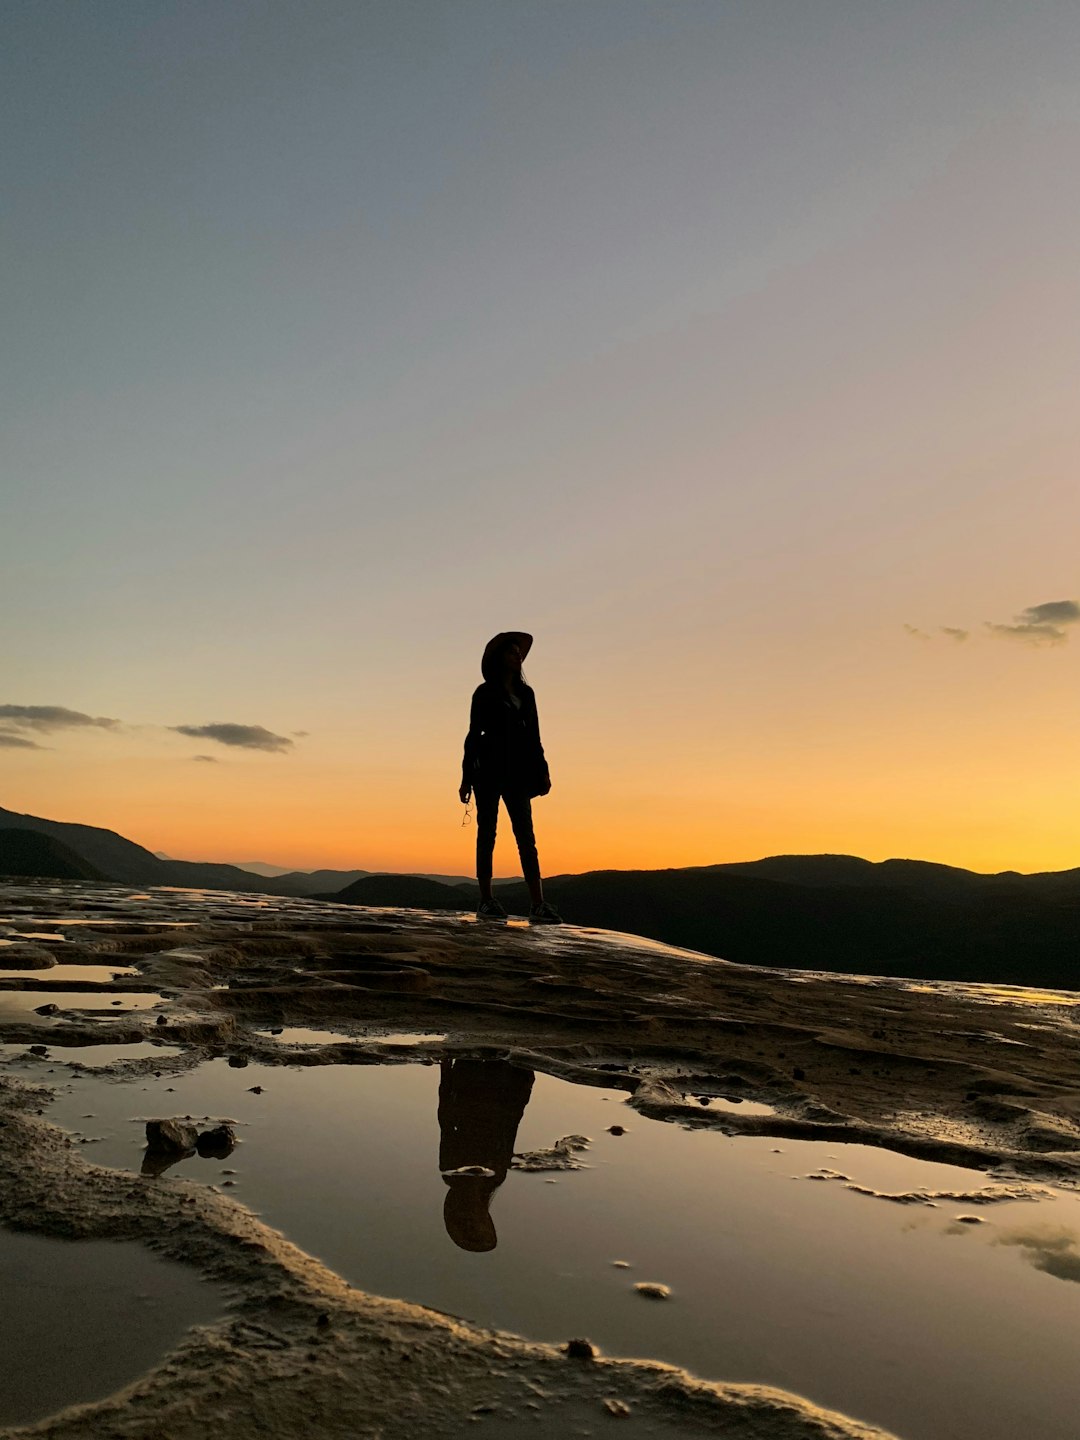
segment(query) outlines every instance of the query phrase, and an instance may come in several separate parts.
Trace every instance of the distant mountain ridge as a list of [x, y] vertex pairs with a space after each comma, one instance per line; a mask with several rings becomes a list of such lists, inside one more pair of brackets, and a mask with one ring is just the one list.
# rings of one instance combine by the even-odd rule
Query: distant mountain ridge
[[[1010, 984], [1072, 990], [1080, 988], [1080, 871], [988, 875], [917, 861], [867, 862], [854, 857], [790, 856], [736, 864], [656, 871], [598, 871], [545, 879], [545, 893], [574, 923], [627, 932], [746, 964], [858, 974]], [[417, 886], [414, 876], [370, 876], [327, 899], [354, 904], [472, 910], [476, 902], [475, 886], [458, 886], [449, 894]], [[525, 884], [501, 887], [497, 893], [512, 915], [527, 915], [529, 898]], [[833, 870], [839, 878], [831, 885], [812, 882]]]
[[[407, 874], [391, 875], [374, 874], [363, 877], [340, 891], [319, 897], [337, 902], [377, 906], [388, 905], [439, 910], [474, 910], [476, 903], [475, 886], [466, 883], [459, 886], [450, 886], [423, 876]], [[391, 894], [393, 899], [382, 898]]]
[[13, 828], [0, 828], [0, 873], [32, 877], [101, 881], [106, 878], [99, 870], [61, 841], [38, 830]]
[[136, 885], [177, 883], [168, 876], [170, 862], [163, 862], [148, 850], [110, 830], [68, 822], [57, 822], [0, 808], [0, 828], [36, 831], [47, 835], [69, 847], [108, 878], [122, 883]]
[[[303, 871], [293, 871], [288, 868], [259, 861], [236, 862], [238, 868], [264, 877], [276, 879], [287, 876], [298, 882], [305, 876], [312, 877], [312, 894], [333, 886], [335, 880], [343, 887], [369, 875], [395, 873], [391, 872], [372, 872], [364, 870], [346, 871], [321, 870]], [[469, 877], [434, 874], [424, 874], [420, 877], [450, 886], [469, 883]], [[503, 880], [495, 883], [508, 883]]]
[[[0, 828], [31, 830], [50, 835], [94, 866], [103, 878], [130, 885], [170, 885], [305, 897], [335, 892], [373, 873], [361, 869], [341, 870], [290, 871], [266, 876], [234, 864], [178, 860], [152, 852], [111, 830], [13, 812], [0, 807]], [[423, 877], [446, 887], [466, 883], [465, 877], [428, 875]]]
[[[651, 871], [598, 871], [549, 878], [544, 889], [571, 922], [637, 934], [741, 963], [843, 972], [978, 981], [1075, 989], [1080, 987], [1080, 871], [984, 874], [930, 862], [900, 859], [875, 862], [844, 855], [783, 855], [753, 861]], [[173, 885], [322, 898], [352, 904], [471, 911], [477, 902], [475, 882], [445, 877], [326, 871], [261, 877], [234, 865], [164, 860], [114, 832], [94, 827], [46, 820], [0, 809], [0, 831], [38, 831], [58, 844], [39, 853], [34, 863], [58, 868], [30, 871], [80, 879], [69, 872], [76, 861], [91, 867], [96, 875], [130, 885]], [[512, 913], [526, 914], [529, 896], [523, 881], [501, 883], [498, 893]], [[23, 873], [12, 868], [18, 854], [0, 849], [0, 873]]]

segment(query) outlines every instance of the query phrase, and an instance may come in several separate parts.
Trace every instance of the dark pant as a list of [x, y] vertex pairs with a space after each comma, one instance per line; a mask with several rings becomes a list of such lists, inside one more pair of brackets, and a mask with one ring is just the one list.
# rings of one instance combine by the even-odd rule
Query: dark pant
[[519, 790], [478, 784], [475, 789], [477, 824], [476, 861], [478, 881], [482, 884], [491, 881], [500, 797], [504, 801], [509, 815], [520, 857], [524, 877], [527, 881], [540, 879], [540, 869], [534, 833], [530, 797]]

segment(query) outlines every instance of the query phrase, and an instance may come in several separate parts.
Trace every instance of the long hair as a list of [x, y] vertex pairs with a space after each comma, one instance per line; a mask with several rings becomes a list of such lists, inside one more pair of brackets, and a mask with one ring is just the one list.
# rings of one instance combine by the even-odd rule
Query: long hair
[[[490, 640], [484, 650], [481, 662], [481, 670], [483, 678], [488, 684], [499, 685], [503, 681], [502, 662], [503, 654], [508, 644], [517, 639], [516, 632], [501, 632]], [[513, 679], [513, 685], [518, 694], [523, 694], [528, 687], [523, 668]]]

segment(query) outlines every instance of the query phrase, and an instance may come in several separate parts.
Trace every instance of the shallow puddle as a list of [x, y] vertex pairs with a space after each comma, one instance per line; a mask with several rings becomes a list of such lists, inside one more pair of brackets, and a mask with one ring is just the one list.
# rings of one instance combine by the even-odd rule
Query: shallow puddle
[[50, 984], [86, 981], [98, 984], [107, 984], [116, 979], [135, 976], [140, 973], [135, 966], [113, 966], [69, 964], [57, 964], [44, 969], [0, 969], [0, 980], [30, 980], [40, 985], [42, 981]]
[[260, 1027], [253, 1032], [261, 1038], [282, 1043], [320, 1045], [344, 1041], [354, 1038], [343, 1031], [329, 1029], [316, 1029], [305, 1027]]
[[[610, 1354], [665, 1359], [711, 1379], [774, 1384], [913, 1440], [1075, 1439], [1080, 1400], [1080, 1234], [1080, 1198], [1062, 1193], [1039, 1202], [899, 1204], [848, 1190], [844, 1177], [871, 1189], [902, 1193], [919, 1187], [977, 1192], [993, 1182], [978, 1172], [920, 1162], [868, 1147], [723, 1135], [644, 1119], [626, 1105], [624, 1093], [572, 1085], [492, 1060], [384, 1066], [231, 1067], [217, 1059], [183, 1075], [108, 1085], [76, 1079], [49, 1110], [50, 1117], [93, 1140], [93, 1161], [139, 1169], [146, 1117], [180, 1115], [237, 1121], [242, 1144], [226, 1162], [193, 1157], [167, 1173], [218, 1183], [354, 1284], [370, 1292], [415, 1300], [487, 1325], [554, 1342], [585, 1334]], [[573, 1153], [589, 1169], [526, 1173], [509, 1169], [512, 1152], [543, 1150], [572, 1134], [591, 1137], [589, 1148]], [[648, 1298], [633, 1289], [641, 1281], [670, 1286], [670, 1299]]]
[[141, 1376], [178, 1342], [192, 1324], [209, 1322], [224, 1310], [223, 1291], [199, 1278], [191, 1268], [160, 1259], [138, 1244], [121, 1242], [71, 1242], [0, 1230], [0, 1354], [3, 1358], [3, 1382], [0, 1386], [0, 1426], [32, 1423], [69, 1405], [102, 1399]]
[[305, 1027], [265, 1027], [256, 1031], [261, 1037], [285, 1044], [300, 1044], [317, 1045], [358, 1040], [375, 1041], [381, 1044], [416, 1045], [423, 1043], [440, 1043], [446, 1040], [446, 1035], [427, 1032], [399, 1032], [381, 1033], [365, 1030], [361, 1036], [338, 1030], [316, 1029]]
[[703, 1108], [707, 1108], [745, 1115], [764, 1116], [776, 1115], [776, 1107], [760, 1102], [750, 1101], [735, 1097], [722, 1097], [700, 1096], [699, 1103]]
[[63, 1015], [52, 1014], [42, 1015], [37, 1013], [38, 1008], [47, 1005], [56, 1005], [61, 1012], [76, 1011], [123, 1014], [128, 1011], [148, 1009], [161, 1003], [164, 996], [154, 992], [75, 992], [40, 990], [0, 991], [0, 1023], [16, 1021], [25, 1024], [49, 1026], [63, 1019]]

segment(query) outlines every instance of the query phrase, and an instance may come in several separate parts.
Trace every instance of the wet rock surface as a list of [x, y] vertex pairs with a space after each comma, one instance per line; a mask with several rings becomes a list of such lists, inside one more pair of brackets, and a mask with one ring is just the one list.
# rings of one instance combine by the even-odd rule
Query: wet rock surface
[[[953, 983], [912, 982], [744, 967], [641, 940], [566, 927], [485, 929], [463, 916], [363, 909], [276, 897], [151, 891], [45, 882], [4, 886], [5, 963], [24, 971], [56, 965], [52, 952], [61, 944], [66, 965], [115, 963], [132, 972], [107, 987], [120, 1001], [151, 984], [171, 997], [162, 1020], [135, 1011], [51, 1017], [50, 1042], [138, 1042], [165, 1029], [172, 1044], [188, 1047], [181, 1068], [208, 1054], [227, 1052], [230, 1063], [322, 1063], [396, 1057], [375, 1030], [439, 1032], [411, 1049], [434, 1058], [480, 1046], [521, 1053], [549, 1073], [624, 1088], [644, 1115], [740, 1134], [859, 1140], [950, 1164], [1010, 1164], [1018, 1174], [1069, 1184], [1080, 1180], [1080, 995]], [[334, 1046], [284, 1044], [257, 1028], [318, 1027], [321, 1020], [336, 1031]], [[40, 1030], [5, 1014], [0, 1021], [0, 1041], [36, 1041]], [[711, 1096], [737, 1096], [752, 1107], [711, 1105]], [[30, 978], [2, 982], [21, 991], [38, 984]]]
[[[14, 928], [62, 934], [65, 962], [136, 966], [130, 988], [151, 986], [169, 996], [165, 1027], [175, 1050], [109, 1064], [104, 1076], [178, 1075], [216, 1054], [235, 1066], [394, 1063], [404, 1058], [377, 1031], [439, 1032], [409, 1053], [419, 1063], [465, 1054], [510, 1058], [549, 1074], [623, 1091], [641, 1115], [731, 1134], [859, 1141], [946, 1163], [1010, 1168], [1019, 1185], [1080, 1180], [1080, 998], [832, 976], [755, 970], [622, 937], [565, 929], [487, 931], [463, 917], [357, 909], [259, 897], [131, 892], [113, 886], [0, 886], [5, 914]], [[880, 1436], [882, 1432], [768, 1387], [704, 1383], [668, 1366], [602, 1359], [569, 1367], [565, 1351], [478, 1329], [448, 1316], [357, 1292], [231, 1199], [179, 1171], [158, 1186], [97, 1166], [39, 1115], [48, 1093], [0, 1072], [0, 1221], [50, 1234], [136, 1237], [233, 1288], [239, 1307], [227, 1321], [189, 1336], [177, 1353], [122, 1398], [52, 1420], [40, 1433], [58, 1437], [203, 1437], [209, 1422], [240, 1440], [268, 1434], [336, 1435], [347, 1417], [364, 1414], [384, 1436], [452, 1436], [495, 1424], [501, 1414], [513, 1425], [574, 1407], [624, 1428], [653, 1417], [661, 1433], [711, 1433], [776, 1440]], [[156, 1015], [99, 1012], [55, 1021], [46, 1063], [62, 1066], [65, 1048], [143, 1043], [160, 1033]], [[565, 1136], [548, 1149], [515, 1155], [515, 1168], [581, 1168], [585, 1137]], [[257, 1030], [333, 1023], [335, 1045], [289, 1045]], [[205, 1125], [154, 1152], [172, 1163], [230, 1127]], [[764, 1115], [709, 1108], [703, 1100], [734, 1093], [772, 1109]], [[26, 1047], [35, 1031], [16, 1017], [0, 1023], [0, 1044]], [[48, 944], [19, 940], [18, 969], [35, 970]], [[973, 1192], [955, 1191], [904, 1203], [984, 1205]], [[269, 1423], [261, 1398], [272, 1390], [276, 1403]], [[32, 979], [4, 982], [32, 991]]]
[[560, 1138], [549, 1148], [514, 1154], [510, 1168], [527, 1172], [561, 1171], [570, 1172], [588, 1168], [585, 1162], [579, 1158], [581, 1153], [587, 1150], [591, 1143], [588, 1137], [580, 1135], [572, 1135]]

